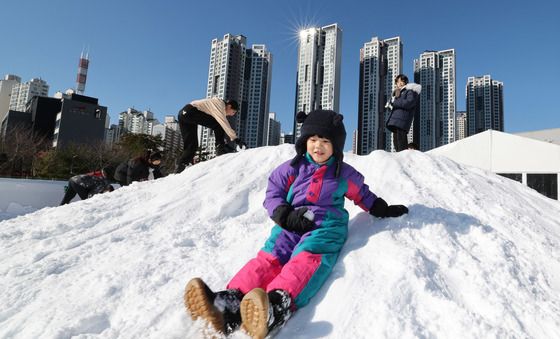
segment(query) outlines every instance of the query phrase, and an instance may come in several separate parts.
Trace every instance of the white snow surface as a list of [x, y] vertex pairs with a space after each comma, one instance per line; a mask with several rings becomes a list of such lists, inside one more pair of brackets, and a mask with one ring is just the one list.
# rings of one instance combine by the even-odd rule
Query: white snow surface
[[[363, 174], [372, 191], [390, 203], [409, 205], [410, 214], [398, 218], [380, 219], [370, 216], [348, 200], [346, 206], [350, 213], [349, 236], [331, 276], [307, 306], [297, 311], [276, 338], [560, 338], [560, 203], [545, 197], [521, 184], [485, 171], [460, 165], [446, 158], [413, 151], [404, 151], [398, 154], [376, 151], [367, 156], [345, 155], [345, 160]], [[183, 304], [183, 289], [189, 278], [202, 277], [214, 291], [223, 289], [231, 278], [263, 245], [273, 224], [262, 206], [269, 174], [278, 165], [294, 156], [293, 146], [284, 145], [249, 150], [220, 157], [158, 180], [138, 183], [82, 201], [59, 207], [50, 207], [0, 222], [0, 338], [201, 338], [206, 330], [203, 321], [193, 322], [186, 314]], [[247, 338], [238, 331], [233, 338]]]

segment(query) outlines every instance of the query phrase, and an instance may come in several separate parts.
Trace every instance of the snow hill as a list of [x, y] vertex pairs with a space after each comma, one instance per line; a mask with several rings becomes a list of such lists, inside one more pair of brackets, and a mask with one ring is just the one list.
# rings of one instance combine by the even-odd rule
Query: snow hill
[[[376, 219], [347, 201], [350, 214], [349, 237], [331, 277], [310, 304], [296, 313], [276, 338], [560, 338], [560, 202], [549, 199], [523, 185], [484, 171], [459, 165], [445, 158], [413, 151], [394, 154], [377, 151], [367, 156], [345, 155], [345, 160], [364, 174], [371, 190], [391, 203], [403, 203], [409, 206], [411, 214], [395, 219]], [[91, 199], [59, 207], [45, 208], [33, 213], [0, 222], [0, 338], [201, 338], [203, 323], [190, 321], [183, 308], [182, 297], [184, 285], [191, 277], [202, 276], [214, 290], [223, 288], [238, 269], [260, 249], [269, 234], [272, 223], [262, 206], [269, 173], [278, 165], [294, 155], [293, 146], [285, 145], [249, 150], [220, 157], [159, 180], [134, 184]], [[239, 332], [234, 338], [246, 338]]]

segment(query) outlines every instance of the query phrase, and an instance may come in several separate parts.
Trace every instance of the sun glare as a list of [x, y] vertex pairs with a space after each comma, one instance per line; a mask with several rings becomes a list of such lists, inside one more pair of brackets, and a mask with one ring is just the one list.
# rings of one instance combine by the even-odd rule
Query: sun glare
[[316, 32], [316, 28], [314, 27], [308, 27], [299, 30], [299, 36], [301, 40], [305, 39], [309, 35], [314, 35]]

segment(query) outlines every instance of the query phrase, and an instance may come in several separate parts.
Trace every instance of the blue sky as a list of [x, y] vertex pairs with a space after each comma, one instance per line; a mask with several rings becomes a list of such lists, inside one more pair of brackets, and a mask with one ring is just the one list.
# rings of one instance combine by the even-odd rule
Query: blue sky
[[[349, 137], [357, 125], [359, 48], [374, 36], [385, 38], [401, 36], [404, 47], [404, 72], [412, 78], [413, 60], [426, 50], [455, 49], [457, 58], [457, 110], [465, 110], [465, 86], [467, 77], [487, 74], [504, 83], [505, 111], [505, 132], [515, 132], [560, 127], [560, 113], [556, 83], [560, 76], [560, 18], [560, 5], [558, 1], [435, 1], [266, 1], [182, 1], [172, 0], [150, 1], [107, 1], [18, 0], [2, 3], [0, 74], [17, 74], [25, 81], [40, 76], [50, 84], [50, 94], [75, 86], [78, 58], [84, 48], [89, 50], [91, 60], [85, 94], [100, 98], [100, 104], [108, 106], [112, 124], [118, 120], [118, 113], [130, 107], [152, 110], [160, 120], [164, 115], [175, 114], [186, 103], [205, 96], [211, 40], [227, 33], [246, 35], [249, 44], [266, 44], [273, 55], [271, 111], [277, 112], [284, 131], [290, 131], [293, 121], [298, 29], [310, 25], [322, 26], [337, 22], [343, 30], [341, 105]], [[350, 149], [349, 138], [345, 148]]]

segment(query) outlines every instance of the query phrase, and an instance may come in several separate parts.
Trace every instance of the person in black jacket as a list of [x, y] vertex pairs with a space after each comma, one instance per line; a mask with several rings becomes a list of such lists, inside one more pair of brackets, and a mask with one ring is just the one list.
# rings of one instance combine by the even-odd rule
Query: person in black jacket
[[74, 176], [70, 178], [68, 184], [66, 192], [60, 205], [68, 204], [77, 194], [82, 200], [84, 200], [96, 194], [101, 193], [110, 192], [114, 190], [108, 179], [111, 177], [114, 170], [112, 166], [105, 166], [102, 170]]
[[407, 149], [408, 141], [407, 134], [409, 130], [416, 111], [419, 107], [421, 85], [413, 83], [408, 83], [407, 75], [399, 74], [395, 79], [396, 88], [393, 93], [391, 101], [387, 103], [386, 107], [392, 110], [386, 125], [393, 135], [393, 143], [397, 152]]
[[115, 170], [114, 176], [114, 180], [120, 184], [120, 186], [126, 186], [127, 184], [128, 160], [118, 165]]
[[154, 173], [152, 178], [157, 179], [164, 176], [163, 175], [160, 168], [162, 157], [161, 153], [156, 151], [157, 152], [148, 152], [142, 156], [137, 157], [126, 162], [120, 164], [115, 171], [114, 179], [122, 186], [128, 185], [135, 181], [144, 181], [150, 179], [150, 172]]

